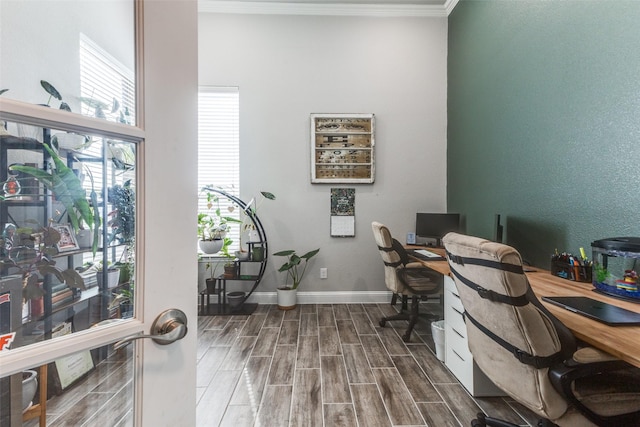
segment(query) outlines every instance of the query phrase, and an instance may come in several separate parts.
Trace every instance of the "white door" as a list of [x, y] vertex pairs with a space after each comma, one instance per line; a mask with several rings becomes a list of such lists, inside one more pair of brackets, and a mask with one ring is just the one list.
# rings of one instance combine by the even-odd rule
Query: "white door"
[[[136, 251], [136, 310], [133, 318], [8, 351], [0, 351], [0, 378], [86, 350], [109, 344], [133, 334], [148, 334], [157, 315], [173, 307], [186, 313], [188, 332], [184, 338], [170, 345], [159, 345], [148, 339], [134, 340], [135, 350], [135, 416], [135, 426], [195, 426], [195, 357], [197, 316], [195, 292], [197, 280], [196, 240], [197, 144], [197, 2], [190, 0], [145, 0], [138, 3], [139, 14], [136, 20], [138, 31], [138, 58], [136, 62], [141, 91], [137, 106], [138, 116], [137, 126], [104, 123], [52, 109], [46, 110], [27, 103], [11, 101], [4, 95], [0, 97], [0, 120], [17, 121], [67, 130], [78, 129], [137, 142]], [[0, 90], [4, 88], [5, 67], [14, 59], [3, 56], [8, 49], [1, 49]], [[6, 12], [13, 0], [0, 0], [0, 12]], [[3, 28], [8, 13], [0, 13]], [[117, 31], [119, 23], [113, 23], [112, 28]], [[2, 34], [3, 43], [9, 39]]]

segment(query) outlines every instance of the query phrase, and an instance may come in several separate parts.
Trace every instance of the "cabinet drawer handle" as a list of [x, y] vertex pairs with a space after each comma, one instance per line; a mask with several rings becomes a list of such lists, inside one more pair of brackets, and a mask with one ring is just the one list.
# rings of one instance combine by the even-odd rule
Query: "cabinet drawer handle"
[[458, 354], [454, 349], [451, 349], [454, 354], [459, 358], [461, 359], [459, 360], [465, 361], [465, 359]]
[[462, 338], [466, 340], [466, 336], [464, 335], [463, 335], [454, 328], [452, 328], [453, 331]]

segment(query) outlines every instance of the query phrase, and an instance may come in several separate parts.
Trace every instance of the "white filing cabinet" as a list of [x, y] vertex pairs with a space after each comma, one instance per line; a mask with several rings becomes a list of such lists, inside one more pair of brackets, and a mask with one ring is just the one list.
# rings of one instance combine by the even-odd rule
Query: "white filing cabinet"
[[445, 340], [445, 364], [472, 396], [501, 396], [505, 395], [480, 369], [473, 360], [473, 357], [468, 348], [466, 327], [463, 317], [464, 310], [453, 279], [445, 275], [444, 280], [445, 295], [444, 300]]

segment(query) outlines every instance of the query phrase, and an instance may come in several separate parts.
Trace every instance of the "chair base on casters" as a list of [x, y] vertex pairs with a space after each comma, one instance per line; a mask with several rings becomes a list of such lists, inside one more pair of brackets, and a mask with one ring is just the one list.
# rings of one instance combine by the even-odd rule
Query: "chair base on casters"
[[400, 295], [396, 293], [395, 292], [392, 296], [391, 302], [390, 304], [394, 306], [395, 306], [399, 295], [401, 298], [402, 306], [402, 310], [406, 310], [408, 306], [407, 303], [407, 296], [405, 295]]
[[[410, 342], [411, 333], [414, 327], [418, 320], [419, 310], [420, 296], [416, 295], [412, 295], [411, 312], [407, 312], [403, 310], [399, 313], [395, 315], [387, 317], [383, 317], [379, 322], [380, 327], [384, 327], [387, 321], [408, 320], [409, 324], [402, 337], [403, 342]], [[407, 298], [403, 295], [403, 299]]]
[[[471, 427], [519, 427], [519, 425], [502, 420], [497, 419], [488, 417], [483, 413], [478, 413], [476, 419], [471, 420]], [[554, 423], [546, 419], [542, 419], [537, 422], [536, 427], [559, 427]]]

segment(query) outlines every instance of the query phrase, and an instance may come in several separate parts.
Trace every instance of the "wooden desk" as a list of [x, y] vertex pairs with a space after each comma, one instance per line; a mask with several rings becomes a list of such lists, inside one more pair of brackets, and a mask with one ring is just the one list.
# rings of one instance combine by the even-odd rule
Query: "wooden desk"
[[[616, 357], [640, 368], [640, 326], [609, 326], [605, 324], [571, 312], [555, 305], [543, 302], [546, 308], [573, 332], [576, 337]], [[615, 298], [606, 296], [593, 291], [593, 287], [591, 283], [574, 282], [554, 276], [544, 270], [534, 273], [527, 273], [530, 284], [538, 298], [545, 296], [584, 296], [618, 306], [636, 312], [640, 312], [640, 305]]]
[[[616, 357], [640, 368], [640, 326], [610, 326], [548, 303], [542, 302], [545, 307], [574, 333], [577, 338]], [[544, 296], [583, 296], [602, 301], [636, 312], [640, 312], [640, 304], [624, 301], [616, 298], [605, 296], [593, 291], [592, 283], [573, 282], [552, 275], [547, 271], [536, 269], [538, 271], [526, 273], [534, 293], [540, 298]], [[419, 261], [424, 265], [437, 271], [444, 275], [450, 275], [450, 270], [447, 261]], [[427, 250], [441, 254], [445, 253], [443, 249], [426, 248]]]

